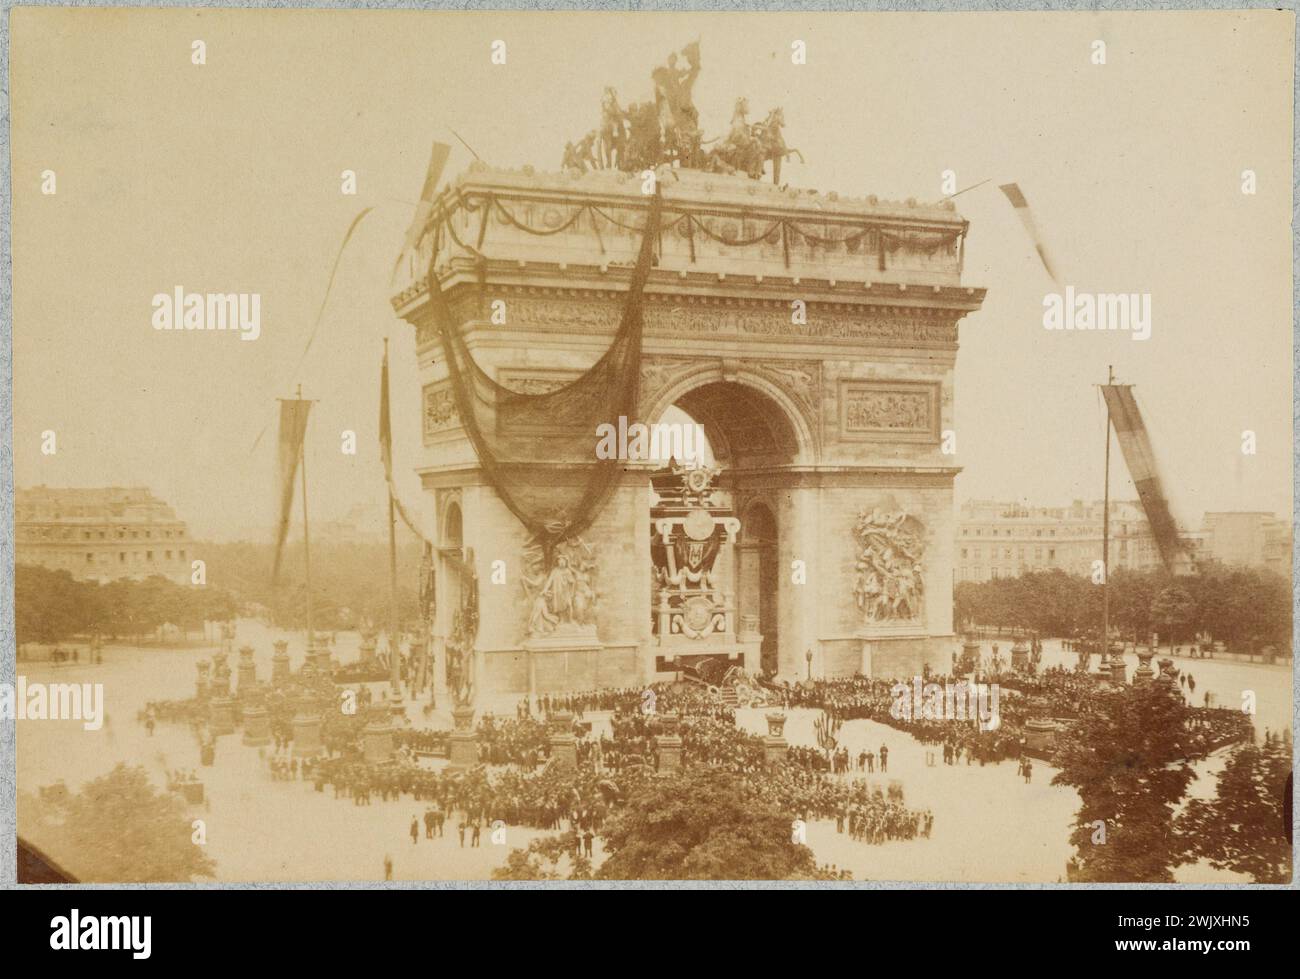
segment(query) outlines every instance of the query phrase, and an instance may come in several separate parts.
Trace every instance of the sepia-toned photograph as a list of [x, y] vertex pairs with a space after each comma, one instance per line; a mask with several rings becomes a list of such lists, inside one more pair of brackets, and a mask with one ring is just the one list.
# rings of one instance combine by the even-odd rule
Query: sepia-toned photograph
[[0, 700], [16, 784], [17, 883], [202, 885], [422, 882], [889, 882], [912, 885], [1293, 884], [1293, 11], [679, 12], [16, 7], [8, 11], [12, 305], [11, 623]]

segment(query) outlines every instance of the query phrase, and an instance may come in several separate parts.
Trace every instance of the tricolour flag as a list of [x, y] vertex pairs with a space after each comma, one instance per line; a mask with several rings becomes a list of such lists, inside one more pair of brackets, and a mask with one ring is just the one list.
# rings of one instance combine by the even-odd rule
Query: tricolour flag
[[1163, 563], [1167, 571], [1174, 573], [1175, 561], [1180, 549], [1177, 527], [1168, 506], [1157, 470], [1154, 454], [1150, 439], [1134, 397], [1131, 385], [1111, 385], [1101, 385], [1107, 409], [1130, 474], [1136, 488]]
[[304, 399], [281, 399], [278, 450], [278, 485], [279, 507], [272, 577], [273, 582], [278, 579], [283, 547], [289, 528], [294, 490], [294, 482], [302, 453], [309, 412], [312, 402]]
[[1016, 183], [1011, 183], [999, 186], [1018, 214], [1035, 247], [1045, 269], [1052, 279], [1059, 282], [1051, 262], [1024, 195]]

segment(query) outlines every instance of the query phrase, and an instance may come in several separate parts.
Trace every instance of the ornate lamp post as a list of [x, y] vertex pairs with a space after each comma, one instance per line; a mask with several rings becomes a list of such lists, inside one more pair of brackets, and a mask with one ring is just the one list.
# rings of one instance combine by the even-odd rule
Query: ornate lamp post
[[811, 680], [811, 668], [813, 657], [812, 649], [808, 649], [805, 656], [807, 664], [807, 677], [810, 682]]

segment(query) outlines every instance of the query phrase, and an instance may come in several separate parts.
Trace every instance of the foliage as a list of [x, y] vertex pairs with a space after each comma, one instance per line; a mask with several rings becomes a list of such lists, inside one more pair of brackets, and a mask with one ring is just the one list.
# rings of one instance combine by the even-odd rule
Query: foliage
[[775, 880], [816, 876], [817, 870], [811, 849], [792, 840], [792, 817], [746, 790], [742, 778], [709, 766], [698, 766], [650, 780], [629, 796], [628, 804], [617, 811], [601, 832], [607, 856], [596, 874], [600, 879], [711, 880], [738, 879]]
[[508, 856], [505, 865], [493, 869], [493, 878], [500, 880], [556, 880], [563, 879], [557, 868], [561, 858], [567, 857], [570, 862], [569, 880], [589, 880], [592, 876], [590, 859], [580, 853], [580, 836], [572, 829], [563, 833], [534, 839], [526, 849], [513, 849]]
[[1082, 800], [1070, 838], [1077, 851], [1068, 873], [1073, 882], [1173, 882], [1172, 869], [1181, 862], [1181, 845], [1173, 829], [1175, 809], [1195, 775], [1187, 762], [1186, 706], [1177, 685], [1160, 680], [1097, 693], [1083, 701], [1081, 717], [1055, 754], [1052, 763], [1059, 771], [1052, 784], [1073, 786]]
[[74, 635], [98, 632], [107, 636], [142, 636], [167, 623], [188, 629], [201, 629], [204, 622], [232, 618], [237, 608], [234, 598], [220, 588], [184, 586], [159, 575], [140, 580], [120, 579], [105, 584], [74, 579], [70, 572], [21, 563], [15, 567], [15, 622], [17, 643], [53, 643]]
[[20, 833], [83, 882], [143, 883], [150, 882], [191, 882], [197, 877], [212, 877], [216, 865], [191, 838], [192, 827], [183, 802], [176, 794], [159, 792], [151, 783], [143, 767], [119, 764], [109, 773], [86, 784], [79, 793], [56, 801], [24, 794], [20, 808]]
[[1240, 745], [1231, 754], [1223, 771], [1219, 774], [1216, 795], [1212, 800], [1192, 799], [1178, 822], [1178, 830], [1188, 844], [1188, 857], [1206, 859], [1214, 868], [1247, 874], [1257, 883], [1285, 884], [1291, 881], [1291, 845], [1287, 837], [1287, 817], [1285, 805], [1292, 762], [1292, 745], [1288, 731], [1285, 737], [1267, 737], [1262, 747], [1251, 744]]
[[[1154, 631], [1186, 640], [1203, 632], [1226, 642], [1263, 642], [1289, 648], [1292, 626], [1291, 584], [1287, 578], [1271, 571], [1205, 563], [1195, 575], [1173, 577], [1162, 571], [1117, 571], [1111, 574], [1109, 593], [1111, 625], [1122, 635], [1144, 639]], [[954, 596], [954, 613], [958, 623], [1030, 630], [1046, 636], [1072, 637], [1098, 633], [1101, 616], [1101, 589], [1085, 576], [1074, 576], [1057, 569], [986, 581], [958, 583]]]

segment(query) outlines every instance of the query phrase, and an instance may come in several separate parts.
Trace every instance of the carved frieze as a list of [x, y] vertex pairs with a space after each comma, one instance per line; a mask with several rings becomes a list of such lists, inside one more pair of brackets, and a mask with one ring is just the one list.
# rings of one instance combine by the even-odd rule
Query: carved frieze
[[841, 438], [853, 440], [936, 442], [940, 435], [940, 384], [936, 382], [858, 380], [843, 380], [840, 385], [838, 418]]
[[[767, 340], [807, 339], [835, 343], [920, 343], [953, 344], [957, 341], [957, 315], [950, 312], [900, 307], [859, 306], [842, 309], [826, 304], [810, 304], [806, 323], [792, 323], [788, 306], [778, 302], [732, 303], [651, 300], [643, 309], [646, 335]], [[623, 307], [616, 293], [608, 299], [538, 296], [518, 296], [507, 299], [511, 326], [519, 329], [612, 335], [618, 327]], [[461, 323], [478, 317], [477, 299], [463, 294], [453, 304], [453, 313]], [[437, 341], [435, 328], [427, 324], [417, 332], [420, 345]]]

